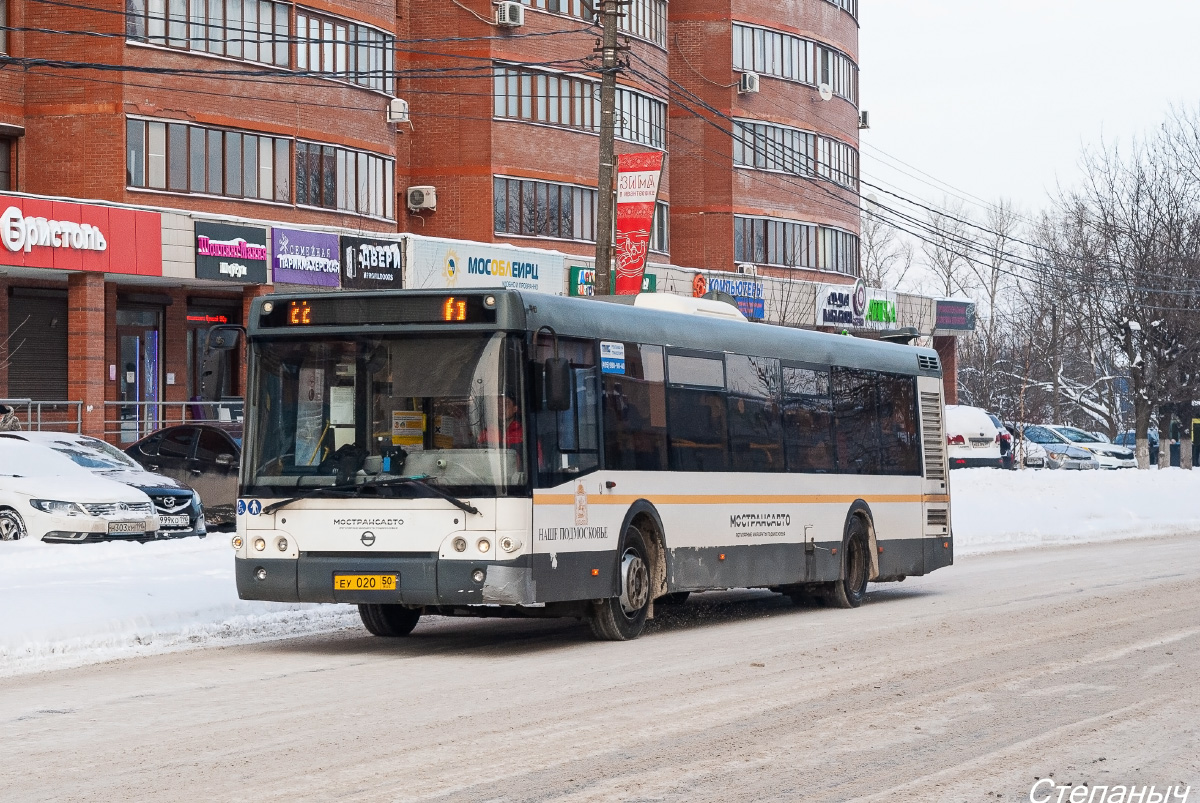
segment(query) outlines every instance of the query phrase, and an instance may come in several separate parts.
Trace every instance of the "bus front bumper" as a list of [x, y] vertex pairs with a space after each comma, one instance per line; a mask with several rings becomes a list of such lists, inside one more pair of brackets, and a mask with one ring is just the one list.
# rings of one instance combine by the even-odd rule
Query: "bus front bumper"
[[[295, 559], [235, 558], [235, 573], [239, 597], [243, 599], [288, 602], [313, 602], [424, 605], [478, 605], [482, 604], [529, 605], [536, 601], [531, 560], [527, 555], [508, 561], [440, 560], [436, 554], [356, 555], [301, 555]], [[397, 575], [396, 589], [387, 591], [336, 590], [334, 577], [339, 575]]]

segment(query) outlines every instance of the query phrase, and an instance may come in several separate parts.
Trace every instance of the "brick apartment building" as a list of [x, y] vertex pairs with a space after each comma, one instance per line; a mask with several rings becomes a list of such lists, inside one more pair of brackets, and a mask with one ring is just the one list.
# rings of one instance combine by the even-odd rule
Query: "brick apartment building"
[[[84, 431], [113, 433], [117, 418], [157, 416], [156, 402], [182, 405], [198, 395], [204, 334], [213, 323], [242, 321], [249, 299], [299, 275], [270, 271], [268, 250], [315, 237], [388, 241], [401, 232], [545, 248], [585, 257], [594, 253], [599, 109], [595, 28], [581, 0], [526, 0], [522, 27], [498, 26], [491, 0], [399, 0], [395, 5], [353, 0], [94, 0], [85, 5], [54, 0], [6, 0], [7, 28], [0, 41], [9, 66], [0, 72], [0, 193], [0, 242], [0, 396], [78, 402]], [[654, 263], [720, 270], [754, 262], [763, 274], [850, 283], [858, 272], [857, 0], [802, 0], [784, 5], [756, 0], [631, 0], [621, 22], [627, 67], [618, 81], [617, 151], [667, 151], [651, 247]], [[243, 240], [258, 269], [220, 272], [200, 243]], [[409, 211], [405, 191], [414, 185], [436, 189], [436, 210]], [[237, 360], [221, 367], [220, 393], [241, 394]], [[386, 111], [395, 96], [409, 102], [410, 123], [389, 123]], [[109, 248], [88, 248], [83, 223], [94, 228]], [[45, 226], [69, 228], [59, 237]]]

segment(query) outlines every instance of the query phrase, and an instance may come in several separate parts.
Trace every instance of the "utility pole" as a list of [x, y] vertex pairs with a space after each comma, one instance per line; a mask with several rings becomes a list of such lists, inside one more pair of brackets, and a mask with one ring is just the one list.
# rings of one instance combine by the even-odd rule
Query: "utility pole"
[[598, 296], [611, 294], [613, 290], [612, 262], [613, 246], [612, 239], [614, 211], [613, 180], [615, 169], [614, 143], [615, 133], [614, 123], [616, 88], [616, 74], [619, 68], [618, 55], [617, 26], [622, 0], [599, 0], [599, 17], [602, 27], [602, 41], [596, 51], [602, 54], [601, 104], [596, 236], [596, 273], [595, 292]]

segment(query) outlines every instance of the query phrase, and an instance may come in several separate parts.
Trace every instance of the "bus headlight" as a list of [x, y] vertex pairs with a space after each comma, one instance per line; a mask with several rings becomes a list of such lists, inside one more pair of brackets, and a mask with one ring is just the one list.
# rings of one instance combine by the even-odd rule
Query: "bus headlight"
[[240, 550], [243, 546], [244, 542], [241, 536], [237, 535], [232, 537], [231, 544], [232, 548], [236, 550]]
[[489, 540], [485, 538], [480, 538], [477, 543], [477, 548], [480, 553], [486, 553], [490, 551], [491, 545]]
[[254, 544], [254, 548], [258, 551], [262, 551], [265, 549], [266, 543], [263, 538], [260, 537], [255, 539]]
[[507, 553], [513, 552], [521, 548], [523, 544], [520, 540], [508, 536], [504, 536], [499, 541], [499, 545], [502, 550]]
[[467, 545], [465, 538], [457, 537], [452, 542], [453, 549], [457, 552], [465, 552]]
[[277, 547], [280, 552], [286, 552], [288, 548], [288, 543], [287, 538], [281, 537], [277, 539]]

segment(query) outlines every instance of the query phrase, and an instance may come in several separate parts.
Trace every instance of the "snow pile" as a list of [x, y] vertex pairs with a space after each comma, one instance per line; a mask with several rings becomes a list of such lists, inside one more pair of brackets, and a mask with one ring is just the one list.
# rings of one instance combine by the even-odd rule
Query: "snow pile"
[[[0, 676], [198, 647], [244, 643], [360, 626], [355, 607], [239, 601], [233, 576], [233, 557], [227, 535], [214, 535], [205, 540], [191, 539], [144, 544], [120, 543], [54, 545], [28, 540], [0, 544]], [[1021, 548], [1200, 531], [1200, 471], [1010, 471], [971, 469], [951, 473], [953, 525], [958, 556]]]
[[226, 535], [148, 543], [120, 542], [76, 545], [46, 544], [31, 539], [0, 544], [0, 676], [90, 663], [117, 658], [205, 646], [244, 643], [345, 627], [358, 622], [357, 611], [351, 606], [285, 604], [239, 601], [233, 576], [233, 554]]
[[951, 471], [951, 509], [956, 555], [967, 555], [1040, 546], [1090, 542], [1200, 531], [1200, 470], [1191, 472], [1173, 468], [1164, 470], [1071, 471], [970, 469]]

